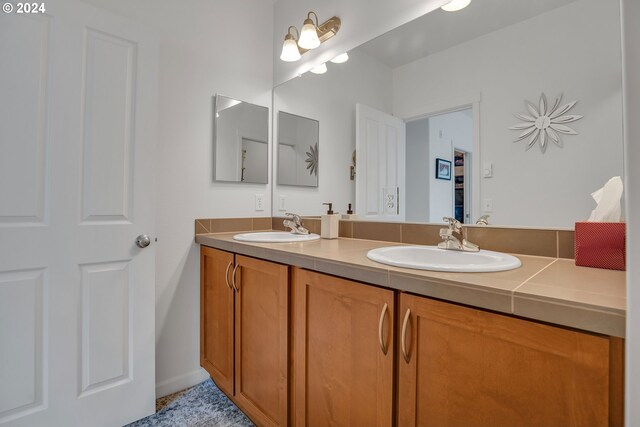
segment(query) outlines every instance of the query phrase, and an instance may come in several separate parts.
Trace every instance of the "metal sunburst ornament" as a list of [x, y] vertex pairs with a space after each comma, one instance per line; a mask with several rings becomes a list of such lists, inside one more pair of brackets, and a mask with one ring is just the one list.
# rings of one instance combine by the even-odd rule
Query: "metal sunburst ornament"
[[306, 169], [309, 170], [310, 175], [318, 176], [318, 142], [316, 144], [310, 147], [310, 151], [306, 152], [307, 158], [305, 161], [307, 164]]
[[538, 141], [542, 152], [545, 153], [547, 144], [550, 140], [560, 147], [562, 147], [562, 142], [560, 138], [560, 134], [574, 135], [578, 134], [575, 130], [565, 125], [583, 118], [581, 115], [565, 115], [577, 102], [577, 100], [560, 106], [563, 94], [561, 94], [556, 98], [552, 107], [548, 104], [546, 96], [542, 92], [539, 102], [539, 107], [534, 106], [531, 102], [525, 101], [528, 112], [532, 115], [517, 113], [513, 114], [518, 118], [525, 121], [508, 128], [512, 130], [521, 130], [523, 131], [514, 142], [518, 142], [527, 139], [527, 145], [526, 150], [528, 150]]

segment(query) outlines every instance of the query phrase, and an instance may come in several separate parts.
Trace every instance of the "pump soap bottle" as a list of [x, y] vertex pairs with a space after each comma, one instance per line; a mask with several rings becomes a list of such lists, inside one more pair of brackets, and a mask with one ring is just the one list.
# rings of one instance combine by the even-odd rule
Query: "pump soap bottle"
[[321, 237], [327, 239], [333, 239], [338, 238], [339, 232], [339, 223], [340, 215], [333, 212], [332, 207], [333, 203], [323, 203], [323, 205], [328, 205], [328, 210], [326, 214], [321, 216]]
[[341, 216], [342, 219], [347, 220], [355, 220], [357, 217], [355, 213], [354, 215], [352, 208], [352, 204], [350, 203], [349, 202], [347, 212]]

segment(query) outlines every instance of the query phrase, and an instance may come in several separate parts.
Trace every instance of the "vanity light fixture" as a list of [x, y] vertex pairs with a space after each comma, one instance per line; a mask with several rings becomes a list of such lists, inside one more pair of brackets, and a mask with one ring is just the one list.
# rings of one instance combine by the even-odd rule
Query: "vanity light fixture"
[[[303, 25], [298, 43], [301, 48], [309, 50], [317, 48], [321, 43], [317, 33], [318, 20], [317, 15], [312, 10], [308, 15], [303, 24]], [[312, 14], [315, 18], [315, 25], [311, 17]]]
[[449, 12], [453, 12], [461, 10], [468, 6], [470, 4], [471, 0], [452, 0], [441, 7], [441, 9], [446, 11]]
[[311, 69], [310, 71], [315, 74], [323, 74], [327, 72], [327, 68], [326, 63], [323, 63]]
[[[294, 28], [298, 34], [297, 27], [290, 26], [284, 40], [283, 47], [280, 59], [286, 62], [293, 62], [299, 60], [302, 54], [310, 50], [318, 47], [322, 43], [336, 35], [340, 28], [341, 24], [341, 19], [335, 16], [318, 25], [318, 17], [314, 11], [309, 12], [301, 30], [297, 38], [291, 33]], [[315, 23], [312, 18], [312, 14], [315, 19]], [[293, 51], [297, 50], [297, 55]]]
[[349, 57], [347, 53], [346, 52], [334, 57], [336, 58], [331, 59], [331, 62], [334, 63], [340, 64], [348, 61]]
[[301, 56], [296, 39], [291, 33], [292, 29], [298, 34], [297, 28], [293, 26], [290, 26], [284, 40], [282, 51], [280, 58], [282, 61], [289, 62], [294, 62], [300, 60]]

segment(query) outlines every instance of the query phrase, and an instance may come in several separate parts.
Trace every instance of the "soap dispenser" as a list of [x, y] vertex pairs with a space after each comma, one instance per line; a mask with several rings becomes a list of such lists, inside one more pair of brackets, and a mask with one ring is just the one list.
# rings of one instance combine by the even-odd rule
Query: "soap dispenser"
[[328, 205], [327, 213], [321, 216], [321, 237], [327, 239], [333, 239], [338, 238], [339, 234], [339, 223], [340, 215], [334, 213], [332, 207], [333, 203], [323, 203], [323, 205]]
[[348, 207], [346, 214], [344, 214], [340, 217], [344, 220], [355, 220], [357, 216], [354, 213], [352, 209], [352, 204], [350, 203], [349, 202]]

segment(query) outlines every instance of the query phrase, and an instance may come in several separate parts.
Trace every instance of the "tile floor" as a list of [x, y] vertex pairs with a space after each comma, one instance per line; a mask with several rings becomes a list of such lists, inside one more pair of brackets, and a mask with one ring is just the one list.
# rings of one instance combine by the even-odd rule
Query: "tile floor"
[[150, 416], [128, 425], [127, 427], [251, 427], [255, 425], [214, 385], [213, 380], [209, 379], [193, 387], [165, 397], [158, 399], [156, 403], [156, 414]]

